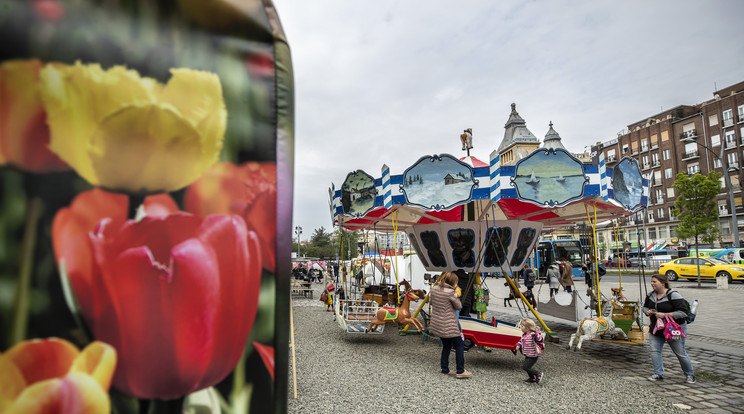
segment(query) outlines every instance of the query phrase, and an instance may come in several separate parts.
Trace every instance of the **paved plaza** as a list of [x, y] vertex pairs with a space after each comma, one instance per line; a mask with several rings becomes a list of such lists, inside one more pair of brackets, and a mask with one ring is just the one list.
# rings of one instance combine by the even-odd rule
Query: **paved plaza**
[[[744, 284], [732, 283], [727, 290], [717, 289], [714, 282], [703, 282], [699, 289], [696, 282], [686, 281], [672, 282], [672, 289], [679, 291], [689, 302], [698, 299], [700, 303], [695, 322], [688, 326], [686, 349], [691, 359], [698, 380], [697, 384], [686, 384], [678, 362], [668, 346], [664, 346], [665, 381], [654, 383], [647, 380], [652, 372], [648, 343], [641, 346], [632, 346], [598, 342], [585, 342], [578, 353], [587, 361], [602, 367], [608, 367], [627, 380], [645, 382], [651, 387], [661, 390], [679, 408], [693, 412], [722, 413], [744, 412], [744, 330], [738, 329], [744, 297]], [[521, 316], [516, 307], [504, 309], [502, 300], [497, 300], [507, 293], [502, 283], [489, 283], [494, 289], [489, 307], [489, 314], [508, 321], [517, 321]], [[556, 332], [561, 345], [568, 344], [569, 336], [576, 331], [576, 323], [548, 316], [541, 315], [550, 329]], [[639, 275], [625, 275], [623, 279], [623, 289], [629, 300], [637, 300], [643, 292], [639, 292]], [[613, 283], [601, 283], [602, 294], [610, 295], [610, 288], [619, 286], [613, 279]], [[533, 289], [541, 294], [546, 294], [547, 286], [541, 289], [539, 284]], [[575, 280], [576, 287], [583, 290], [586, 286], [583, 281]], [[646, 274], [646, 286], [651, 277]]]
[[[696, 282], [679, 281], [672, 284], [672, 288], [678, 291], [688, 300], [698, 299], [700, 303], [696, 321], [688, 327], [687, 350], [692, 362], [697, 379], [697, 384], [686, 384], [678, 362], [668, 346], [664, 346], [665, 381], [651, 382], [646, 379], [653, 373], [648, 344], [638, 346], [592, 341], [584, 342], [581, 350], [577, 352], [566, 350], [570, 335], [576, 331], [576, 322], [541, 314], [543, 319], [560, 341], [550, 347], [550, 352], [571, 354], [577, 365], [597, 366], [595, 373], [612, 376], [643, 391], [626, 397], [644, 400], [652, 393], [668, 400], [671, 411], [702, 413], [729, 413], [744, 412], [744, 330], [737, 329], [744, 298], [744, 284], [734, 283], [727, 290], [717, 289], [715, 283], [705, 282], [699, 289]], [[486, 282], [490, 291], [490, 301], [486, 316], [516, 323], [524, 315], [518, 307], [503, 307], [503, 298], [508, 295], [502, 279], [487, 278]], [[630, 301], [646, 296], [642, 286], [648, 286], [650, 275], [643, 281], [636, 275], [623, 275], [622, 284], [626, 296]], [[472, 361], [476, 370], [480, 368], [481, 375], [487, 375], [486, 367], [477, 365], [483, 363], [482, 351], [473, 348], [466, 356], [466, 361]], [[618, 278], [610, 272], [601, 285], [602, 294], [610, 296], [610, 289], [619, 285]], [[318, 307], [318, 313], [324, 313], [316, 296], [315, 300], [297, 299], [294, 306], [307, 306]], [[547, 286], [541, 286], [539, 281], [533, 290], [541, 296], [548, 294]], [[561, 375], [571, 376], [571, 373], [560, 373], [554, 370], [548, 373], [556, 382]], [[583, 280], [576, 279], [575, 284], [577, 289], [586, 289]], [[626, 412], [620, 407], [609, 407], [605, 412]], [[543, 387], [540, 392], [544, 393], [552, 387], [560, 387], [554, 382], [547, 388]], [[315, 284], [313, 288], [320, 293], [320, 284]], [[535, 398], [545, 397], [536, 393]]]

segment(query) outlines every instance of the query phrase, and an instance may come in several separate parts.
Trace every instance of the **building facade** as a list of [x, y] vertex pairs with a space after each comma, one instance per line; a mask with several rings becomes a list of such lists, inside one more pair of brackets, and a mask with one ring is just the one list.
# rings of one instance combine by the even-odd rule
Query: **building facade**
[[629, 125], [616, 138], [606, 142], [598, 142], [592, 148], [596, 163], [599, 154], [603, 154], [608, 166], [613, 166], [625, 156], [637, 159], [644, 175], [649, 181], [649, 195], [647, 208], [620, 223], [616, 232], [606, 228], [598, 236], [598, 241], [604, 248], [605, 254], [610, 253], [610, 248], [620, 246], [635, 250], [638, 246], [663, 245], [669, 248], [686, 248], [686, 240], [679, 240], [676, 234], [677, 221], [671, 211], [677, 196], [673, 184], [678, 173], [705, 174], [713, 170], [730, 175], [730, 186], [722, 176], [722, 190], [716, 200], [719, 212], [720, 246], [725, 247], [734, 245], [733, 226], [741, 230], [744, 223], [744, 210], [742, 206], [741, 178], [744, 153], [744, 81], [715, 92], [713, 99], [694, 105], [681, 105]]

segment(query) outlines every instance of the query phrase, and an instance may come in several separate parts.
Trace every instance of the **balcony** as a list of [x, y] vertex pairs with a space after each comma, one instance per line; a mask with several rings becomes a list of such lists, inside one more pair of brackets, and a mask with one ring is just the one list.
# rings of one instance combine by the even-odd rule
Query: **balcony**
[[651, 165], [655, 168], [655, 167], [659, 167], [660, 165], [660, 161], [656, 160], [654, 160]]
[[734, 125], [734, 119], [732, 118], [722, 119], [722, 127], [730, 127]]
[[656, 144], [652, 144], [650, 148], [652, 149], [650, 150], [653, 150], [658, 149], [658, 145]]
[[728, 215], [729, 213], [727, 209], [725, 208], [719, 208], [719, 215]]
[[734, 139], [734, 141], [726, 141], [725, 144], [725, 148], [728, 149], [736, 148], [737, 147], [737, 143]]
[[618, 162], [617, 161], [617, 156], [615, 155], [611, 155], [607, 157], [606, 162], [607, 164], [612, 163]]
[[646, 170], [650, 168], [652, 166], [648, 163], [643, 163], [642, 168], [642, 170]]
[[642, 146], [640, 151], [642, 152], [646, 152], [650, 149], [646, 146]]
[[692, 130], [686, 131], [680, 134], [680, 139], [684, 141], [693, 140], [697, 138], [697, 134], [696, 130]]
[[693, 175], [697, 173], [700, 173], [700, 169], [699, 166], [695, 166], [687, 169], [687, 174], [689, 175]]
[[686, 160], [690, 159], [697, 158], [699, 157], [699, 153], [700, 152], [697, 150], [692, 151], [683, 153], [682, 160]]
[[728, 169], [729, 171], [738, 169], [739, 167], [739, 163], [737, 162], [729, 162], [728, 165]]
[[744, 113], [739, 113], [737, 119], [738, 119], [738, 123], [744, 123]]

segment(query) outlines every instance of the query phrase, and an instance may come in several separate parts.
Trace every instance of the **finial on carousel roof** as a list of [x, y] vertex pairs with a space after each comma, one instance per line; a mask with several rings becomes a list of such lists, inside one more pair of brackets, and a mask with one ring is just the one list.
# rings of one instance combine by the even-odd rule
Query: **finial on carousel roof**
[[549, 126], [549, 130], [546, 134], [543, 143], [543, 148], [551, 148], [556, 149], [558, 148], [565, 149], [564, 145], [562, 144], [560, 135], [554, 130], [552, 121], [550, 121]]
[[462, 149], [463, 151], [467, 151], [468, 156], [470, 155], [469, 150], [473, 148], [472, 141], [472, 128], [468, 128], [464, 130], [464, 132], [460, 135], [460, 139], [462, 144]]

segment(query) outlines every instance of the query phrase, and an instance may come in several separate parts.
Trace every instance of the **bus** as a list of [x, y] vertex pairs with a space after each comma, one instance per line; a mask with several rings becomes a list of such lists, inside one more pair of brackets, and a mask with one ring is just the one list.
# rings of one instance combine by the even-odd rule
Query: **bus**
[[540, 278], [545, 278], [548, 266], [556, 260], [565, 258], [569, 260], [573, 267], [573, 278], [584, 278], [584, 273], [581, 266], [585, 263], [585, 255], [580, 240], [576, 239], [562, 239], [560, 240], [550, 240], [540, 241], [535, 250], [531, 264], [533, 268], [538, 269], [538, 274]]

